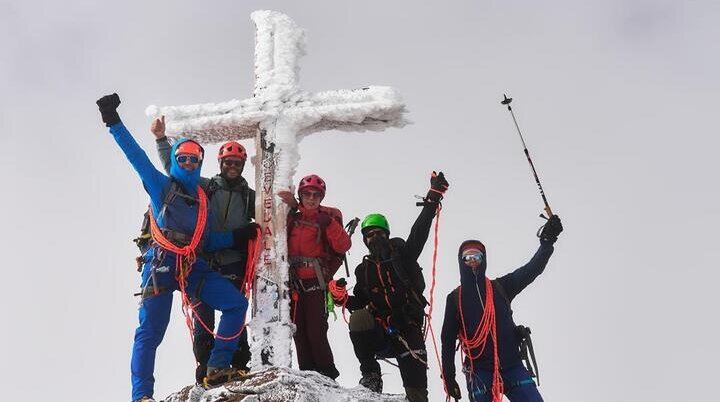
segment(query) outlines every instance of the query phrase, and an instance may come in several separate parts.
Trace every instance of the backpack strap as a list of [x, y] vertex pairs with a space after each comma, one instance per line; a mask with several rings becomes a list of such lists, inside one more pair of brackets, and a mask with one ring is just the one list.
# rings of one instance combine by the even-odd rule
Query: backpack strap
[[200, 201], [196, 198], [191, 196], [185, 192], [181, 184], [174, 178], [170, 176], [171, 183], [169, 188], [163, 200], [163, 205], [157, 218], [163, 217], [169, 204], [171, 204], [178, 197], [184, 198], [188, 204], [197, 203]]
[[414, 301], [424, 308], [429, 303], [422, 294], [418, 292], [413, 283], [409, 279], [406, 271], [402, 264], [401, 256], [396, 247], [392, 247], [392, 240], [391, 243], [391, 264], [396, 274], [403, 284]]
[[510, 300], [504, 288], [501, 284], [498, 279], [490, 280], [494, 290], [498, 292], [506, 303], [510, 311], [511, 315], [512, 315], [511, 301]]
[[212, 177], [208, 182], [207, 188], [205, 189], [206, 193], [207, 199], [210, 200], [214, 194], [216, 192], [221, 188], [221, 184], [216, 180], [216, 177]]

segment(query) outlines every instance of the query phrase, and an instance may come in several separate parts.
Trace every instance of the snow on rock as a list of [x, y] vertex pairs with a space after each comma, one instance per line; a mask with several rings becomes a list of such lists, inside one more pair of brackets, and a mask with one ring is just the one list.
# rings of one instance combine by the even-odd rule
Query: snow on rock
[[341, 387], [334, 381], [313, 371], [302, 371], [286, 368], [273, 367], [263, 371], [253, 372], [244, 380], [228, 383], [221, 387], [209, 390], [193, 399], [191, 396], [193, 387], [189, 386], [167, 397], [163, 402], [348, 402], [352, 401], [365, 402], [395, 402], [406, 401], [404, 395], [377, 394], [361, 386], [349, 389]]

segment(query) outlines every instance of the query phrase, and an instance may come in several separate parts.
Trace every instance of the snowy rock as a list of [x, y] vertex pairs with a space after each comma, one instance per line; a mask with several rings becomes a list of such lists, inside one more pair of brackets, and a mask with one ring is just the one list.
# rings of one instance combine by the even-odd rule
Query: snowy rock
[[221, 387], [206, 391], [197, 399], [190, 398], [193, 387], [189, 386], [167, 397], [163, 402], [327, 402], [348, 402], [352, 401], [367, 402], [381, 401], [386, 402], [393, 402], [406, 401], [404, 395], [377, 394], [361, 386], [348, 389], [342, 387], [332, 380], [315, 372], [273, 367], [269, 369], [251, 373], [245, 380], [228, 383]]

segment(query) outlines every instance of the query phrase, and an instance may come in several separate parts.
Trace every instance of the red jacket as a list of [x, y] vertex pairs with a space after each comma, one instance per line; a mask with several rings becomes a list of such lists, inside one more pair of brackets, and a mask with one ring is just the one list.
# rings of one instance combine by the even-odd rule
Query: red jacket
[[[288, 254], [290, 258], [296, 257], [319, 258], [321, 262], [329, 257], [329, 253], [343, 254], [351, 248], [351, 238], [345, 231], [342, 224], [342, 213], [336, 208], [321, 206], [317, 209], [309, 210], [299, 205], [297, 213], [291, 213], [288, 217]], [[317, 277], [313, 266], [296, 268], [295, 272], [300, 279], [311, 279]], [[326, 282], [332, 279], [332, 277], [324, 277]], [[324, 226], [324, 234], [321, 232]]]

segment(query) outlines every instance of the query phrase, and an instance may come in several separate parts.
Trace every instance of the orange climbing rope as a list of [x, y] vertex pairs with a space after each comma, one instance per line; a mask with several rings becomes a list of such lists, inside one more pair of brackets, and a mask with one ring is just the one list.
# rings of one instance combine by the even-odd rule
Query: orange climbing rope
[[192, 304], [186, 290], [187, 284], [187, 279], [192, 271], [192, 267], [196, 259], [196, 250], [202, 238], [207, 220], [207, 196], [199, 185], [197, 189], [199, 201], [199, 208], [196, 223], [190, 243], [183, 247], [176, 246], [164, 236], [155, 219], [152, 208], [149, 209], [152, 238], [160, 247], [168, 251], [175, 253], [176, 257], [175, 264], [175, 274], [182, 297], [182, 310], [192, 339], [194, 327], [192, 317], [195, 316], [206, 331], [218, 339], [223, 340], [231, 340], [240, 336], [245, 328], [244, 323], [238, 333], [229, 337], [223, 337], [211, 330], [203, 320], [196, 314], [195, 309], [196, 305]]
[[245, 273], [241, 287], [245, 292], [246, 296], [250, 299], [250, 293], [253, 287], [253, 281], [256, 271], [257, 262], [261, 253], [262, 241], [261, 230], [258, 226], [256, 229], [256, 234], [255, 238], [248, 241], [248, 253]]
[[[430, 333], [433, 344], [433, 348], [440, 372], [441, 378], [443, 382], [443, 386], [445, 387], [445, 380], [440, 357], [437, 345], [437, 341], [433, 326], [432, 325], [432, 318], [434, 303], [434, 294], [436, 283], [436, 276], [437, 260], [439, 241], [439, 236], [440, 214], [442, 208], [442, 204], [438, 204], [436, 211], [436, 218], [434, 232], [434, 247], [432, 261], [432, 267], [429, 309], [427, 316], [427, 326], [428, 330], [425, 335], [425, 341]], [[444, 390], [449, 401], [449, 395], [447, 389]]]
[[[492, 388], [493, 402], [501, 402], [503, 397], [503, 385], [499, 370], [499, 361], [497, 343], [497, 336], [494, 301], [492, 283], [486, 276], [485, 281], [486, 297], [485, 308], [479, 324], [475, 332], [472, 337], [468, 337], [462, 306], [462, 286], [459, 287], [458, 296], [458, 306], [461, 322], [461, 332], [458, 336], [460, 341], [461, 351], [470, 362], [470, 379], [474, 375], [472, 361], [482, 355], [487, 345], [488, 336], [491, 336], [493, 347], [493, 373]], [[473, 350], [478, 351], [473, 354]]]
[[346, 305], [349, 298], [349, 295], [347, 291], [346, 286], [338, 286], [335, 280], [328, 283], [328, 290], [332, 296], [334, 303], [342, 305], [342, 315], [345, 322], [349, 325], [349, 322], [347, 318], [345, 313], [346, 309]]

